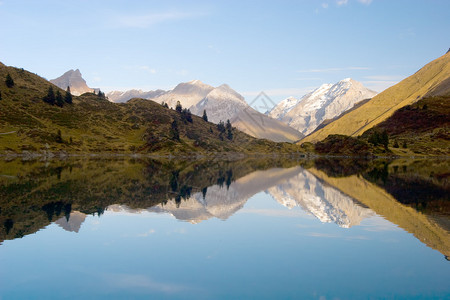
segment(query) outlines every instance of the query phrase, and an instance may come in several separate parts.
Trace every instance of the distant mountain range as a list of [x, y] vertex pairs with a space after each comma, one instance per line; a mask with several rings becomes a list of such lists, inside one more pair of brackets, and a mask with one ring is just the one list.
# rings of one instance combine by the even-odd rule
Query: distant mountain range
[[113, 91], [107, 94], [108, 99], [117, 102], [123, 102], [135, 97], [150, 99], [158, 103], [167, 103], [169, 107], [175, 108], [178, 101], [185, 108], [190, 109], [192, 113], [198, 116], [202, 116], [205, 109], [207, 113], [208, 120], [216, 124], [222, 121], [230, 120], [233, 126], [246, 133], [254, 137], [267, 139], [278, 142], [294, 142], [300, 140], [304, 135], [280, 121], [271, 118], [257, 111], [248, 105], [243, 96], [238, 93], [229, 86], [225, 84], [217, 87], [213, 87], [198, 80], [193, 80], [188, 82], [178, 84], [173, 90], [167, 91], [159, 90], [146, 92], [137, 90], [132, 90], [124, 92]]
[[[200, 116], [206, 111], [209, 121], [217, 124], [222, 121], [230, 120], [234, 127], [256, 138], [262, 138], [278, 142], [297, 142], [301, 144], [305, 142], [317, 142], [323, 140], [329, 135], [340, 134], [357, 137], [387, 119], [399, 109], [426, 97], [447, 96], [450, 89], [450, 52], [426, 65], [413, 75], [378, 95], [374, 92], [364, 87], [360, 82], [347, 78], [334, 84], [324, 84], [299, 99], [291, 97], [284, 100], [266, 114], [259, 113], [247, 104], [243, 96], [225, 84], [214, 87], [197, 80], [178, 84], [174, 89], [168, 91], [162, 90], [149, 91], [133, 90], [123, 92], [115, 91], [106, 94], [110, 101], [117, 102], [125, 102], [133, 98], [142, 98], [152, 100], [158, 103], [167, 103], [169, 107], [175, 108], [178, 101], [195, 115]], [[89, 87], [78, 69], [68, 71], [60, 77], [50, 81], [64, 90], [69, 86], [73, 95], [97, 90]]]
[[322, 122], [328, 119], [332, 119], [344, 112], [350, 109], [357, 103], [365, 99], [371, 98], [377, 94], [377, 93], [364, 87], [361, 83], [349, 78], [347, 78], [335, 84], [323, 84], [318, 88], [299, 99], [290, 97], [282, 101], [270, 111], [268, 115], [273, 118], [281, 121], [296, 129], [305, 135], [307, 135], [314, 131]]

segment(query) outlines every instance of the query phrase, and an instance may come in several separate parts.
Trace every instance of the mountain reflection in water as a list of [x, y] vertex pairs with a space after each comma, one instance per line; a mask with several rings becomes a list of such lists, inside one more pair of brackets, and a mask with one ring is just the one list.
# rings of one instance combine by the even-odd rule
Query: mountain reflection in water
[[345, 229], [359, 225], [361, 221], [377, 214], [413, 234], [417, 239], [448, 257], [450, 253], [450, 238], [448, 227], [450, 214], [449, 205], [448, 161], [442, 160], [426, 161], [363, 161], [319, 159], [315, 161], [269, 158], [262, 160], [249, 158], [237, 161], [227, 161], [129, 160], [100, 160], [80, 161], [74, 160], [39, 162], [1, 161], [0, 192], [0, 201], [1, 240], [19, 238], [37, 231], [54, 222], [67, 231], [78, 232], [88, 213], [101, 215], [105, 211], [137, 213], [145, 211], [157, 213], [167, 213], [179, 220], [197, 223], [213, 218], [226, 220], [243, 208], [248, 199], [262, 191], [271, 195], [274, 200], [289, 209], [298, 207], [323, 222], [332, 222]]

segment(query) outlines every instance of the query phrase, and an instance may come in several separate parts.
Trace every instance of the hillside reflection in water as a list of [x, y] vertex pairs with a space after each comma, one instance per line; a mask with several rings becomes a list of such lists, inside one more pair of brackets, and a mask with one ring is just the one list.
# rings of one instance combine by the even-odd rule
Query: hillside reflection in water
[[[235, 237], [228, 242], [237, 245], [253, 238], [246, 231], [265, 217], [259, 236], [263, 234], [268, 246], [282, 237], [288, 239], [291, 247], [299, 247], [297, 233], [279, 232], [280, 227], [295, 221], [297, 229], [316, 228], [305, 236], [336, 239], [335, 246], [339, 248], [341, 241], [374, 239], [382, 236], [384, 230], [392, 231], [401, 228], [405, 245], [411, 243], [410, 234], [415, 237], [415, 248], [422, 243], [432, 249], [429, 255], [435, 256], [433, 249], [439, 251], [447, 260], [450, 255], [450, 216], [448, 172], [449, 164], [447, 160], [429, 160], [365, 161], [318, 159], [314, 161], [278, 158], [260, 160], [250, 158], [236, 161], [213, 160], [209, 161], [131, 159], [109, 160], [104, 159], [53, 161], [2, 161], [0, 171], [0, 213], [2, 250], [14, 247], [16, 241], [31, 234], [33, 241], [54, 231], [52, 223], [67, 231], [76, 233], [82, 237], [87, 235], [86, 230], [95, 230], [97, 222], [110, 224], [110, 234], [115, 235], [117, 223], [109, 223], [116, 217], [169, 216], [173, 220], [184, 221], [201, 226], [194, 230], [204, 232], [191, 238], [202, 243], [216, 239], [214, 231], [218, 226], [213, 220], [223, 220]], [[14, 295], [13, 291], [1, 284], [0, 296]], [[449, 279], [448, 266], [442, 265], [440, 279]], [[139, 233], [142, 237], [155, 234], [155, 228]], [[442, 287], [436, 295], [444, 295], [449, 292], [448, 287]], [[308, 241], [311, 250], [324, 245]], [[215, 296], [220, 297], [229, 294], [216, 291]], [[178, 226], [176, 222], [166, 225], [173, 229]], [[363, 229], [364, 235], [350, 235]], [[294, 288], [286, 295], [298, 295]], [[163, 248], [170, 242], [164, 240], [160, 243]], [[383, 242], [378, 242], [374, 247], [383, 247]], [[2, 269], [1, 276], [6, 276], [6, 269]], [[375, 236], [366, 235], [371, 232], [378, 232]], [[393, 238], [386, 232], [385, 239]], [[182, 244], [188, 241], [177, 238]], [[335, 227], [323, 227], [328, 223]], [[249, 293], [248, 296], [263, 295]], [[353, 297], [345, 293], [340, 296]], [[8, 257], [12, 263], [15, 258]]]

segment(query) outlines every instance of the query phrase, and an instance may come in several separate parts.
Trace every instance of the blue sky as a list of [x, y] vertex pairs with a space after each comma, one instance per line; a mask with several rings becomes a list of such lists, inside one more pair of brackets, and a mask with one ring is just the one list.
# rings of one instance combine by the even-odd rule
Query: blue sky
[[249, 103], [259, 92], [264, 91], [276, 102], [290, 95], [300, 97], [307, 91], [324, 83], [333, 83], [347, 77], [363, 82], [367, 87], [380, 91], [408, 76], [430, 61], [444, 54], [449, 47], [450, 0], [413, 1], [387, 0], [258, 1], [126, 1], [44, 0], [40, 1], [0, 0], [0, 61], [7, 65], [22, 67], [49, 79], [56, 78], [69, 69], [80, 69], [89, 86], [98, 87], [105, 91], [138, 88], [146, 90], [159, 88], [170, 89], [180, 82], [198, 79], [215, 86], [225, 83], [244, 95]]

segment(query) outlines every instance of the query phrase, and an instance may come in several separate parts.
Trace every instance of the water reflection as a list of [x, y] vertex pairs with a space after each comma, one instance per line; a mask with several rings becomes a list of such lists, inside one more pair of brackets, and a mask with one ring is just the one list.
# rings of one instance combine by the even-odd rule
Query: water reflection
[[78, 232], [88, 214], [101, 215], [106, 210], [112, 211], [169, 213], [179, 220], [197, 223], [213, 218], [226, 220], [242, 208], [250, 197], [264, 190], [279, 203], [289, 209], [297, 206], [323, 222], [332, 222], [343, 228], [349, 228], [360, 224], [362, 220], [378, 214], [414, 235], [417, 239], [448, 257], [450, 253], [449, 217], [450, 211], [448, 172], [448, 162], [444, 160], [424, 161], [383, 161], [320, 159], [313, 161], [300, 161], [283, 158], [257, 159], [249, 158], [244, 160], [234, 161], [215, 160], [209, 161], [153, 160], [102, 160], [35, 161], [23, 162], [18, 160], [0, 162], [0, 206], [0, 240], [19, 238], [37, 231], [54, 222], [67, 231]]

